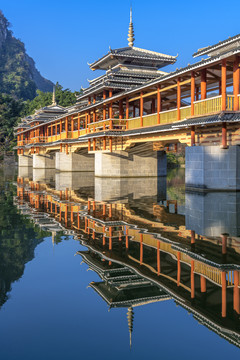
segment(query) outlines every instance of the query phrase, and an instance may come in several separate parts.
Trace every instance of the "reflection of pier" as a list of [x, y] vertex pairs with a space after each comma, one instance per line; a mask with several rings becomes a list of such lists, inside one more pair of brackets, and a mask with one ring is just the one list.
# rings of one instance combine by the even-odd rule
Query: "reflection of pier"
[[[144, 286], [156, 287], [168, 297], [172, 297], [181, 305], [191, 311], [198, 320], [235, 344], [240, 346], [239, 318], [240, 310], [239, 290], [240, 286], [239, 278], [240, 264], [237, 248], [227, 246], [224, 261], [222, 255], [222, 244], [213, 238], [208, 238], [186, 229], [184, 225], [184, 216], [177, 214], [177, 202], [171, 201], [165, 204], [145, 203], [142, 212], [136, 208], [138, 201], [134, 201], [135, 207], [131, 207], [131, 203], [114, 203], [98, 202], [77, 196], [80, 192], [72, 192], [68, 190], [55, 190], [44, 185], [18, 179], [18, 198], [41, 213], [46, 213], [77, 239], [80, 237], [83, 244], [89, 248], [89, 252], [81, 254], [86, 262], [101, 276], [104, 284], [90, 284], [106, 301], [110, 306], [114, 306], [118, 303], [128, 307], [141, 298], [140, 292], [144, 293]], [[124, 293], [120, 294], [124, 289], [126, 298], [120, 298]], [[144, 301], [152, 297], [146, 292], [146, 297]], [[139, 296], [133, 290], [136, 286]], [[140, 210], [142, 204], [139, 198]]]

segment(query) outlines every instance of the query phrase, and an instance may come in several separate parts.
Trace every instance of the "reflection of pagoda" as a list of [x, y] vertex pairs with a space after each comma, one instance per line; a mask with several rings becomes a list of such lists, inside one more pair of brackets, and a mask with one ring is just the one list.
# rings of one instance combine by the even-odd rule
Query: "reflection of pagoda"
[[[184, 227], [184, 217], [177, 215], [177, 203], [169, 200], [165, 206], [158, 204], [154, 206], [152, 214], [147, 214], [148, 209], [141, 213], [140, 208], [133, 211], [123, 204], [105, 203], [78, 198], [76, 194], [72, 196], [69, 191], [57, 191], [41, 185], [42, 196], [37, 184], [25, 192], [23, 188], [24, 182], [18, 180], [18, 194], [20, 199], [24, 198], [26, 203], [30, 203], [33, 210], [34, 206], [41, 214], [46, 213], [64, 229], [66, 234], [72, 235], [90, 250], [80, 253], [88, 265], [97, 272], [103, 281], [92, 283], [91, 287], [106, 301], [110, 308], [121, 306], [128, 308], [128, 320], [131, 335], [133, 323], [132, 310], [135, 306], [171, 297], [179, 304], [193, 314], [197, 320], [230, 342], [240, 347], [239, 317], [240, 311], [240, 274], [239, 253], [233, 248], [226, 246], [227, 254], [222, 255], [222, 244], [213, 239], [211, 243], [208, 238], [201, 238]], [[173, 212], [169, 213], [171, 207]]]
[[145, 305], [150, 303], [162, 301], [170, 299], [171, 297], [165, 293], [162, 289], [138, 274], [128, 267], [112, 262], [105, 261], [102, 257], [95, 253], [89, 250], [87, 251], [79, 251], [78, 253], [89, 267], [89, 268], [97, 273], [103, 281], [90, 283], [90, 287], [94, 289], [102, 298], [107, 303], [110, 308], [125, 307], [128, 309], [127, 314], [128, 324], [130, 339], [130, 347], [132, 343], [133, 319], [134, 317], [133, 308], [139, 306]]

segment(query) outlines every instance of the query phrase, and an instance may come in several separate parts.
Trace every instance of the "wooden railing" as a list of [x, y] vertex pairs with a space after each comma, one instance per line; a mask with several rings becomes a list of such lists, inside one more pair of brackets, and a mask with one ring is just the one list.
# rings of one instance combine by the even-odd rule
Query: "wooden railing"
[[97, 132], [107, 130], [125, 130], [126, 128], [126, 119], [105, 119], [107, 120], [102, 120], [97, 122], [88, 124], [88, 131], [91, 132]]
[[204, 115], [221, 111], [222, 107], [222, 96], [217, 96], [208, 99], [196, 101], [194, 103], [194, 115], [196, 116], [200, 115]]

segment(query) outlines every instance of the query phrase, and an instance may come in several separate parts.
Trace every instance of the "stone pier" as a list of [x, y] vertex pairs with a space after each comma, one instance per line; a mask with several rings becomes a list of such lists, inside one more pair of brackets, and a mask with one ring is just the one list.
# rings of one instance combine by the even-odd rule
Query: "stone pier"
[[153, 151], [148, 144], [142, 144], [129, 149], [128, 151], [98, 152], [95, 153], [95, 176], [102, 177], [147, 177], [166, 176], [167, 170], [167, 166], [166, 153], [163, 151]]
[[55, 166], [56, 170], [62, 171], [65, 172], [89, 172], [94, 171], [94, 154], [88, 154], [87, 150], [82, 150], [78, 153], [73, 153], [67, 154], [63, 152], [57, 152], [56, 155]]
[[185, 179], [186, 187], [187, 189], [208, 190], [223, 190], [227, 191], [231, 190], [235, 191], [240, 189], [240, 146], [231, 146], [227, 149], [220, 148], [219, 146], [193, 146], [186, 148]]
[[39, 154], [33, 154], [33, 168], [40, 169], [55, 169], [55, 155], [54, 153], [52, 154], [47, 154], [43, 155]]
[[18, 155], [18, 166], [21, 167], [32, 167], [33, 165], [33, 156], [29, 155]]
[[64, 191], [68, 188], [70, 190], [80, 190], [84, 188], [87, 188], [94, 187], [94, 173], [92, 172], [70, 172], [72, 173], [66, 172], [56, 172], [55, 177], [55, 189], [60, 191]]
[[186, 192], [185, 199], [185, 213], [186, 229], [195, 231], [198, 235], [209, 237], [218, 237], [224, 234], [229, 234], [229, 236], [238, 237], [240, 232], [240, 192], [209, 192], [205, 193], [193, 192]]

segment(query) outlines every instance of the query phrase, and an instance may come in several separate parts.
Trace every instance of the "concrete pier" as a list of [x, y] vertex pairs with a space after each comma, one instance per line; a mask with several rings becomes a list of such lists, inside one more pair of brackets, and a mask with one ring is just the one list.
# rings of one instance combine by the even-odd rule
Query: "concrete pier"
[[39, 154], [33, 154], [33, 168], [40, 169], [55, 169], [55, 154], [47, 154], [43, 155]]
[[55, 181], [55, 169], [48, 169], [46, 168], [42, 169], [37, 168], [33, 168], [33, 181], [36, 182], [45, 183], [49, 184], [54, 185]]
[[55, 166], [56, 170], [62, 171], [65, 172], [72, 172], [76, 171], [78, 172], [82, 171], [83, 172], [87, 172], [94, 171], [94, 154], [89, 154], [88, 155], [87, 150], [84, 150], [78, 153], [73, 153], [67, 154], [63, 152], [58, 152], [56, 153]]
[[119, 201], [121, 198], [121, 201], [130, 197], [134, 199], [146, 198], [147, 197], [155, 198], [155, 202], [159, 201], [159, 193], [166, 199], [166, 177], [150, 177], [145, 178], [141, 177], [135, 178], [107, 178], [95, 177], [95, 201]]
[[186, 188], [206, 190], [240, 190], [240, 146], [231, 146], [227, 149], [223, 149], [218, 146], [193, 146], [186, 148], [186, 167], [185, 176]]
[[18, 166], [21, 167], [32, 167], [33, 165], [33, 156], [29, 155], [18, 155]]
[[133, 148], [126, 151], [114, 151], [110, 153], [106, 152], [95, 152], [95, 176], [102, 177], [143, 177], [166, 176], [167, 170], [167, 166], [166, 153], [163, 151], [154, 151], [150, 149], [148, 144], [144, 144], [142, 145], [138, 145]]
[[185, 199], [185, 213], [186, 229], [195, 231], [197, 234], [208, 237], [210, 236], [214, 237], [218, 237], [224, 234], [229, 234], [229, 236], [239, 236], [240, 232], [240, 192], [210, 192], [206, 193], [190, 192], [186, 192]]
[[55, 189], [57, 190], [64, 191], [68, 188], [70, 190], [80, 190], [84, 188], [94, 187], [94, 173], [92, 172], [83, 172], [85, 173], [79, 172], [71, 172], [73, 173], [65, 172], [56, 172], [55, 177]]

